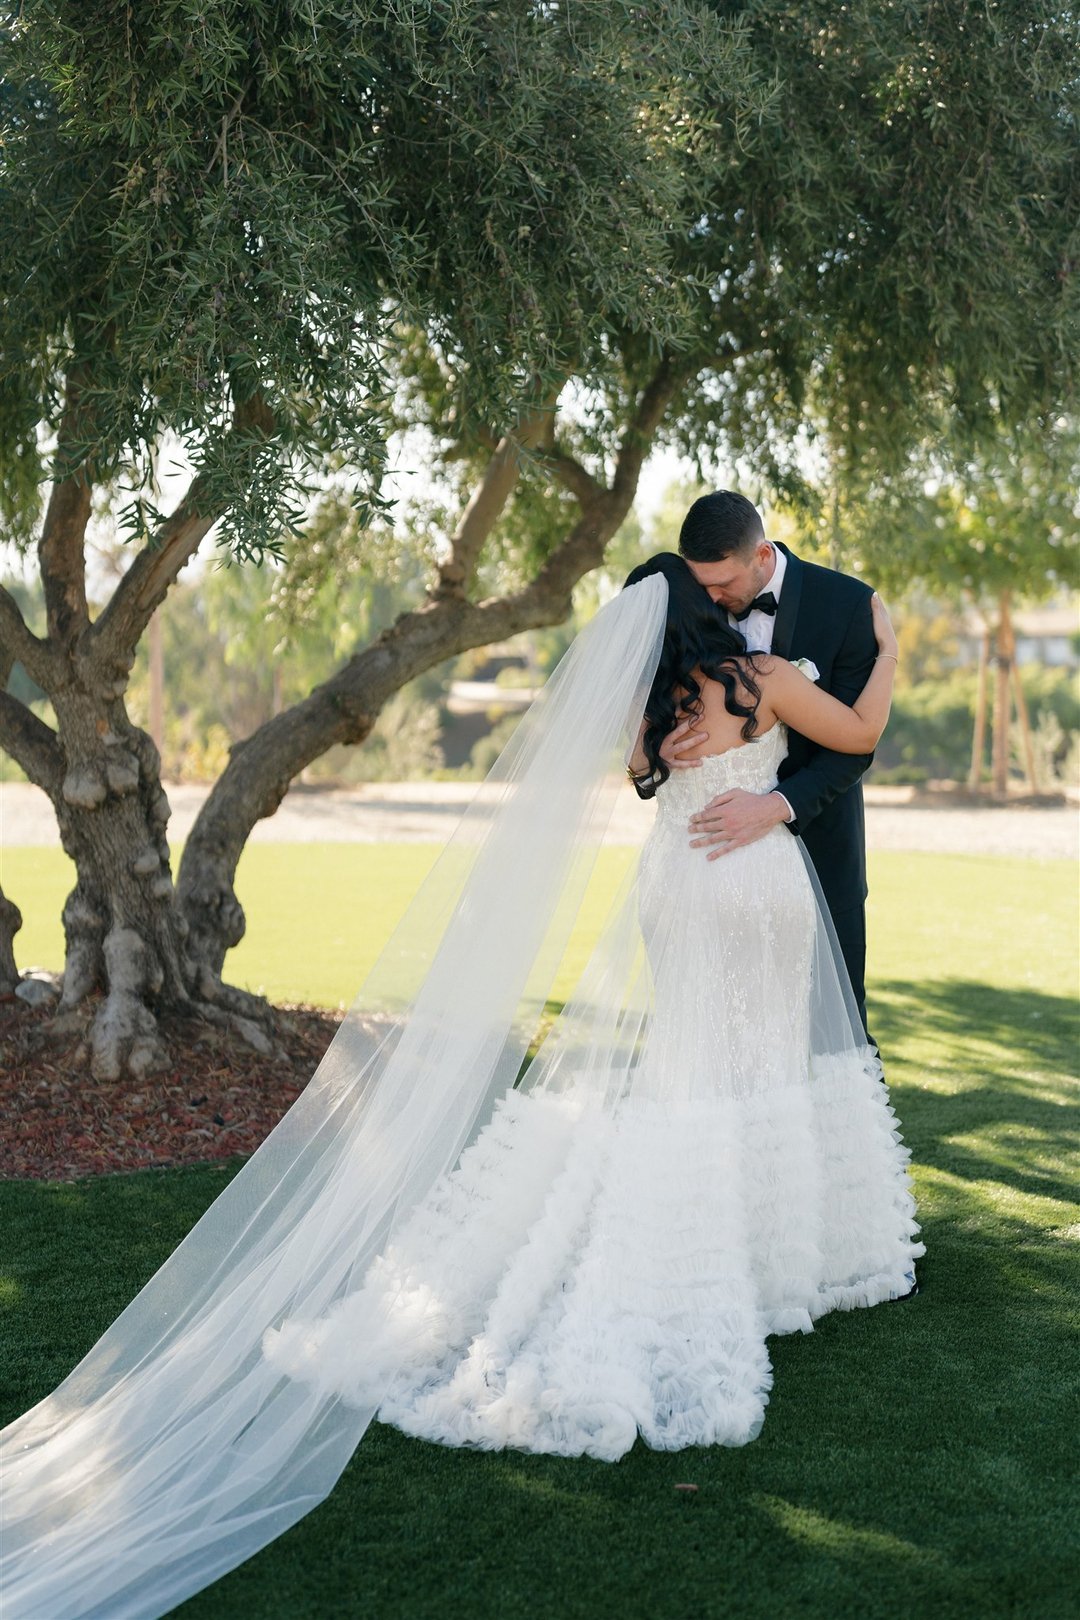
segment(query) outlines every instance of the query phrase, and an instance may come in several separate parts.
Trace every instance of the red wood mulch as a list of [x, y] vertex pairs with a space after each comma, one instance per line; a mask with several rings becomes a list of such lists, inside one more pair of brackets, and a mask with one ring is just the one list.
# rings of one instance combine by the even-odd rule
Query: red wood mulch
[[307, 1084], [343, 1015], [307, 1006], [281, 1007], [280, 1057], [266, 1058], [200, 1023], [186, 1023], [169, 1028], [170, 1065], [165, 1071], [139, 1082], [100, 1082], [73, 1061], [82, 1033], [78, 1028], [61, 1044], [42, 1038], [51, 1013], [30, 1009], [15, 997], [0, 1000], [0, 1179], [66, 1180], [103, 1173], [198, 1163], [253, 1152]]

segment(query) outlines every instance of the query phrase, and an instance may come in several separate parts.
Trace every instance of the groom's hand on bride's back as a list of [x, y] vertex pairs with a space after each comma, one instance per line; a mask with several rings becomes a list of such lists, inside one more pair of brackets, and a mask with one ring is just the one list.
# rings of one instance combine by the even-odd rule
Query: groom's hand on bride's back
[[690, 818], [689, 827], [691, 848], [706, 848], [709, 861], [751, 843], [762, 837], [775, 826], [790, 819], [790, 807], [777, 791], [757, 794], [741, 789], [731, 789], [715, 798], [700, 811]]

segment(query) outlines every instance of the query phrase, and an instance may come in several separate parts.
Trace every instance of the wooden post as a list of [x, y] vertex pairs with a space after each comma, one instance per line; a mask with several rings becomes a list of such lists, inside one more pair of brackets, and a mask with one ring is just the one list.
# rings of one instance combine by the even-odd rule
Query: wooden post
[[1039, 792], [1035, 757], [1028, 711], [1022, 687], [1019, 664], [1015, 658], [1015, 646], [1011, 668], [1012, 684], [1015, 703], [1021, 734], [1028, 790], [1034, 795]]
[[995, 797], [1007, 798], [1010, 748], [1010, 672], [1012, 665], [1013, 646], [1009, 589], [1004, 589], [999, 598], [999, 616], [996, 641], [995, 658], [996, 673], [992, 759], [992, 790]]
[[979, 791], [983, 770], [988, 700], [990, 650], [991, 635], [989, 626], [985, 626], [980, 644], [975, 713], [970, 772], [968, 780], [969, 791]]
[[160, 757], [163, 747], [163, 688], [164, 680], [163, 629], [160, 607], [150, 618], [148, 629], [149, 657], [149, 731]]

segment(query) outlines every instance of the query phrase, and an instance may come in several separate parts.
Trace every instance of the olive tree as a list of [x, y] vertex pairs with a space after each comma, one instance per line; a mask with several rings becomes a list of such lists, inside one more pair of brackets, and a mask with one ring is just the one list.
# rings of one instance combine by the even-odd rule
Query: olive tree
[[[418, 325], [461, 357], [460, 411], [528, 426], [605, 322], [616, 322], [657, 348], [678, 343], [691, 299], [675, 272], [673, 250], [693, 221], [685, 145], [708, 103], [734, 129], [768, 98], [742, 60], [741, 30], [675, 0], [645, 9], [615, 0], [580, 0], [571, 8], [455, 0], [387, 7], [365, 0], [297, 7], [284, 0], [171, 0], [136, 12], [121, 0], [4, 9], [0, 242], [0, 502], [8, 539], [35, 549], [45, 600], [44, 624], [28, 625], [12, 593], [0, 592], [3, 676], [17, 663], [49, 696], [56, 725], [46, 724], [9, 690], [0, 695], [0, 743], [49, 796], [78, 878], [65, 907], [64, 1011], [103, 990], [86, 1047], [98, 1076], [137, 1075], [162, 1060], [161, 1017], [194, 1012], [265, 1043], [266, 1008], [225, 984], [202, 943], [199, 893], [177, 902], [166, 835], [170, 811], [153, 742], [130, 719], [123, 700], [138, 641], [173, 581], [211, 530], [240, 561], [278, 552], [330, 475], [345, 483], [352, 511], [378, 510], [393, 362], [401, 330]], [[85, 541], [93, 500], [107, 493], [131, 547], [130, 564], [96, 615], [88, 604]], [[344, 737], [366, 729], [369, 705], [338, 689], [281, 719], [301, 733], [328, 704]], [[156, 463], [166, 443], [180, 444], [193, 479], [171, 512], [155, 509]], [[17, 913], [3, 907], [0, 926], [9, 943]]]

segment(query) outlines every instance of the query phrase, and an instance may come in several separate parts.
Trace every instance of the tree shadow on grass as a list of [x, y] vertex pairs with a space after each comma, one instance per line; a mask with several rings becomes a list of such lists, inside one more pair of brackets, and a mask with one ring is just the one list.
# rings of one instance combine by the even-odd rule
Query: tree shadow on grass
[[1074, 1001], [1029, 989], [1005, 989], [967, 981], [947, 981], [889, 981], [874, 987], [871, 1024], [886, 1060], [888, 1082], [901, 1119], [904, 1138], [918, 1163], [972, 1182], [995, 1181], [1030, 1196], [1068, 1201], [1075, 1192], [1068, 1172], [1080, 1119], [1075, 1079], [1080, 1026]]
[[881, 1033], [883, 1050], [910, 1035], [929, 1037], [982, 1058], [991, 1045], [1017, 1061], [1002, 1073], [1010, 1080], [1023, 1065], [1074, 1075], [1080, 1037], [1080, 1013], [1076, 999], [1049, 994], [1035, 988], [1005, 988], [977, 981], [952, 979], [944, 980], [881, 980], [871, 987], [870, 1002], [875, 1034]]

